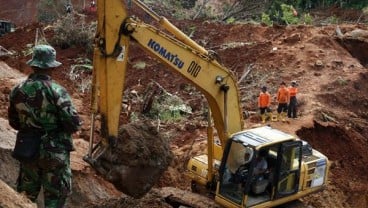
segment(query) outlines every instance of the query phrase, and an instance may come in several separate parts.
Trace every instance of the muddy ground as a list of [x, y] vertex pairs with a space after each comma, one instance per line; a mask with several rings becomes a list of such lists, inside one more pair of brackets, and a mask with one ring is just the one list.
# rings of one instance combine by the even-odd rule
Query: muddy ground
[[[267, 122], [272, 126], [296, 135], [312, 144], [314, 148], [327, 155], [332, 162], [327, 189], [321, 192], [303, 198], [295, 207], [314, 207], [318, 208], [341, 207], [368, 208], [368, 145], [367, 141], [368, 135], [367, 121], [368, 115], [368, 76], [366, 62], [356, 55], [363, 53], [351, 52], [336, 35], [336, 25], [306, 26], [279, 26], [269, 27], [251, 24], [225, 24], [206, 21], [173, 21], [184, 32], [193, 33], [192, 38], [206, 48], [217, 52], [222, 64], [234, 72], [239, 80], [246, 70], [251, 69], [249, 74], [240, 84], [243, 111], [252, 115], [245, 119], [246, 128], [260, 125], [260, 119], [256, 112], [256, 99], [261, 85], [267, 85], [274, 96], [280, 81], [290, 82], [295, 79], [299, 85], [299, 119], [286, 122]], [[139, 97], [143, 97], [146, 88], [153, 80], [172, 94], [178, 95], [193, 109], [193, 113], [178, 121], [160, 123], [160, 131], [170, 139], [170, 148], [174, 155], [171, 165], [151, 191], [140, 200], [130, 198], [115, 189], [113, 185], [99, 177], [82, 159], [86, 152], [90, 124], [89, 91], [81, 91], [81, 80], [71, 80], [70, 67], [78, 62], [77, 58], [91, 58], [91, 54], [86, 54], [83, 48], [74, 47], [63, 49], [56, 47], [58, 60], [64, 63], [55, 75], [55, 79], [67, 88], [73, 98], [84, 121], [84, 125], [81, 131], [73, 136], [77, 150], [72, 154], [73, 182], [73, 194], [69, 201], [69, 207], [171, 207], [163, 198], [172, 193], [182, 196], [187, 196], [190, 189], [190, 183], [182, 174], [186, 167], [186, 162], [190, 157], [206, 151], [206, 123], [202, 112], [205, 105], [201, 94], [187, 82], [173, 73], [162, 64], [148, 55], [137, 45], [132, 43], [126, 80], [126, 92], [135, 92]], [[0, 37], [0, 44], [15, 55], [0, 57], [0, 106], [1, 130], [0, 139], [1, 149], [0, 178], [11, 187], [15, 187], [17, 164], [9, 155], [15, 132], [6, 123], [7, 115], [8, 95], [11, 87], [25, 77], [31, 71], [24, 61], [30, 59], [28, 44], [34, 44], [36, 29], [44, 29], [43, 25], [35, 23], [18, 28], [16, 32]], [[21, 201], [22, 205], [11, 205], [20, 197], [12, 192], [6, 192], [7, 197], [12, 196], [13, 201], [0, 195], [0, 206], [9, 207], [21, 207], [32, 206], [26, 201]], [[127, 123], [133, 114], [140, 114], [142, 102], [132, 102], [131, 111], [122, 113], [122, 122]], [[193, 207], [216, 207], [209, 198], [195, 195], [190, 200], [199, 202]], [[340, 28], [343, 34], [357, 29], [368, 30], [367, 25], [361, 24], [340, 24]], [[51, 30], [45, 30], [46, 39], [51, 39], [53, 34]], [[145, 68], [133, 67], [145, 62]], [[137, 101], [131, 97], [127, 97], [133, 101]]]

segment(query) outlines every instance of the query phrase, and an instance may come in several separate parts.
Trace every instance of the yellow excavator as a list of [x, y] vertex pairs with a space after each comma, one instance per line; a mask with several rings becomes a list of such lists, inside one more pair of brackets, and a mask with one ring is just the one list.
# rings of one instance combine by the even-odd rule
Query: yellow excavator
[[[171, 70], [191, 83], [204, 95], [208, 103], [210, 113], [208, 121], [207, 141], [208, 147], [207, 154], [193, 157], [188, 163], [185, 175], [192, 180], [192, 190], [197, 191], [203, 187], [213, 193], [215, 202], [225, 207], [271, 207], [295, 200], [306, 195], [323, 189], [326, 184], [329, 168], [329, 162], [326, 156], [314, 149], [306, 142], [295, 136], [267, 126], [245, 129], [242, 114], [237, 83], [231, 72], [218, 62], [214, 53], [207, 50], [192, 40], [164, 17], [157, 14], [139, 0], [124, 1], [120, 0], [97, 0], [97, 15], [98, 21], [95, 47], [94, 52], [94, 67], [93, 76], [91, 130], [90, 149], [85, 159], [91, 162], [98, 158], [118, 135], [119, 121], [123, 91], [129, 54], [129, 43], [134, 41], [142, 47], [147, 53], [166, 65]], [[128, 15], [127, 9], [132, 3], [142, 9], [159, 23], [159, 28], [145, 23], [136, 17]], [[101, 133], [102, 141], [93, 147], [94, 120], [96, 115], [101, 116]], [[214, 136], [217, 131], [218, 138]]]

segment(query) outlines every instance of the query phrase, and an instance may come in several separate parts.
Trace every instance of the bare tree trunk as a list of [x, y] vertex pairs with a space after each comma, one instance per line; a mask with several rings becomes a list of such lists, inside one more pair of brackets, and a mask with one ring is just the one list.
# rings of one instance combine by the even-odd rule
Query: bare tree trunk
[[224, 14], [222, 20], [226, 20], [231, 12], [232, 11], [234, 10], [235, 6], [239, 4], [239, 1], [235, 1]]
[[249, 16], [258, 15], [265, 11], [265, 7], [266, 8], [269, 6], [270, 0], [266, 0], [262, 1], [258, 0], [242, 0], [238, 1], [235, 1], [224, 14], [222, 20], [225, 21], [230, 18], [232, 17], [236, 19], [244, 19]]

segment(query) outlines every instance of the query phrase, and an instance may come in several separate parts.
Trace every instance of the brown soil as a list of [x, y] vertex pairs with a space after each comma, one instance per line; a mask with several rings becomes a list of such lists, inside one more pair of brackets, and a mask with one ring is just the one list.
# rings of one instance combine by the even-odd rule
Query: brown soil
[[128, 124], [125, 124], [120, 127], [118, 137], [114, 143], [94, 162], [93, 167], [107, 180], [114, 184], [117, 189], [128, 195], [136, 198], [140, 198], [150, 190], [157, 182], [162, 174], [170, 164], [172, 157], [167, 139], [163, 137], [149, 121], [144, 122], [140, 121], [136, 121]]
[[30, 208], [34, 208], [38, 207], [36, 205], [31, 203], [31, 202], [26, 196], [17, 194], [17, 192], [13, 189], [8, 186], [2, 181], [0, 179], [0, 196], [1, 198], [0, 203], [0, 207], [19, 207]]
[[[329, 176], [329, 183], [325, 191], [302, 198], [301, 205], [293, 207], [346, 207], [363, 208], [368, 206], [368, 179], [367, 175], [368, 149], [367, 111], [368, 107], [368, 75], [366, 65], [367, 56], [361, 58], [362, 53], [356, 53], [347, 38], [343, 45], [335, 35], [336, 25], [320, 26], [280, 26], [268, 27], [259, 25], [243, 24], [228, 25], [203, 21], [172, 21], [185, 32], [191, 28], [195, 28], [192, 38], [206, 48], [217, 52], [223, 65], [233, 71], [238, 79], [250, 66], [253, 70], [240, 84], [243, 110], [250, 112], [250, 118], [246, 119], [246, 127], [259, 126], [260, 118], [252, 112], [257, 111], [256, 98], [259, 92], [259, 87], [266, 84], [274, 96], [280, 82], [297, 80], [299, 84], [299, 107], [297, 120], [290, 120], [286, 123], [276, 122], [267, 123], [274, 127], [296, 135], [312, 144], [314, 148], [327, 155], [332, 164]], [[164, 199], [168, 192], [162, 193], [166, 187], [175, 187], [174, 193], [183, 195], [190, 190], [190, 183], [182, 174], [186, 167], [186, 162], [190, 157], [206, 151], [206, 129], [204, 117], [200, 115], [203, 104], [202, 96], [183, 79], [170, 71], [162, 64], [148, 55], [136, 44], [132, 44], [125, 86], [128, 92], [136, 90], [141, 96], [147, 84], [154, 80], [171, 93], [180, 95], [193, 109], [193, 114], [183, 121], [162, 124], [160, 130], [170, 137], [170, 148], [174, 155], [172, 162], [153, 189], [141, 199], [133, 199], [124, 195], [115, 189], [113, 185], [99, 177], [93, 169], [81, 159], [87, 152], [87, 145], [85, 141], [88, 137], [90, 123], [89, 92], [83, 93], [77, 90], [76, 83], [69, 79], [68, 74], [77, 57], [92, 57], [79, 47], [62, 49], [56, 47], [58, 60], [64, 64], [55, 74], [55, 79], [67, 88], [71, 94], [84, 121], [83, 129], [74, 137], [77, 151], [73, 153], [72, 162], [74, 178], [74, 191], [69, 203], [70, 207], [90, 206], [95, 207], [170, 207]], [[17, 29], [15, 33], [8, 34], [0, 38], [0, 45], [9, 50], [16, 52], [17, 56], [1, 57], [0, 66], [0, 117], [6, 118], [7, 97], [12, 86], [20, 80], [17, 71], [27, 75], [30, 71], [24, 62], [31, 57], [22, 54], [27, 50], [27, 45], [34, 42], [36, 29], [44, 27], [35, 23]], [[1, 179], [14, 187], [14, 179], [5, 180], [6, 175], [16, 175], [15, 169], [4, 168], [0, 165]], [[355, 24], [343, 24], [339, 26], [344, 33], [350, 32], [356, 29], [368, 30], [367, 25]], [[206, 205], [196, 207], [211, 207], [209, 197], [196, 196]], [[136, 69], [131, 66], [141, 62], [146, 63], [146, 69]], [[46, 37], [51, 38], [53, 32], [46, 30]], [[135, 110], [141, 109], [140, 104], [132, 105]], [[13, 199], [17, 200], [18, 195], [12, 192]], [[0, 158], [10, 163], [6, 156]]]

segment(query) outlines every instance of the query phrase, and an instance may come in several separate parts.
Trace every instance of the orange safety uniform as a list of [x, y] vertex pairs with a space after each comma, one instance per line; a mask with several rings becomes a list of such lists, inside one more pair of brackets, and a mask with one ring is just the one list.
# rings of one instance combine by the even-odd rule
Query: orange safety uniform
[[277, 99], [278, 103], [288, 103], [290, 98], [289, 90], [285, 87], [280, 87], [277, 94]]
[[271, 98], [269, 97], [271, 97], [269, 93], [267, 92], [263, 93], [265, 92], [261, 92], [258, 98], [258, 107], [261, 108], [265, 108], [270, 106]]
[[298, 89], [295, 87], [289, 87], [288, 91], [289, 89], [289, 93], [290, 97], [295, 96], [296, 96], [297, 92], [298, 94]]

